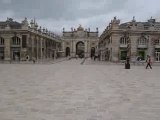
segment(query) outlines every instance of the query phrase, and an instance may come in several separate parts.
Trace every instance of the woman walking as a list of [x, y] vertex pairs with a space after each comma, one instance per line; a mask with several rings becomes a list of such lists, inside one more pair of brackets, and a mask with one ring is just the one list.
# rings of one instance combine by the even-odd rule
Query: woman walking
[[151, 65], [152, 61], [151, 63], [151, 58], [148, 54], [147, 57], [147, 61], [146, 59], [147, 64], [146, 69], [147, 69], [149, 65], [150, 69], [152, 69]]

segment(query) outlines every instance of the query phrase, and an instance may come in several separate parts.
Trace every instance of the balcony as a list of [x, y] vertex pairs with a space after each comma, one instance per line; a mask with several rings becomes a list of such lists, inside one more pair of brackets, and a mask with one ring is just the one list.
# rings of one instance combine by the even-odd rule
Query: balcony
[[0, 47], [5, 47], [5, 45], [1, 45], [0, 43]]
[[11, 45], [11, 47], [21, 47], [21, 45]]
[[160, 48], [160, 44], [156, 44], [155, 47], [156, 48]]
[[127, 48], [127, 44], [120, 44], [120, 48]]
[[141, 48], [147, 48], [149, 46], [146, 44], [138, 44], [138, 46], [136, 47]]

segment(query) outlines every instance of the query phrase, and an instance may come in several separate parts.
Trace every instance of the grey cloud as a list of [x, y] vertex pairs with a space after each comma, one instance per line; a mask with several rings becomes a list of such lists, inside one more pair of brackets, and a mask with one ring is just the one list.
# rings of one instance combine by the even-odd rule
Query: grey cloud
[[[123, 9], [123, 5], [119, 2], [113, 3], [117, 0], [104, 0], [100, 1], [96, 0], [73, 0], [7, 0], [12, 2], [10, 3], [12, 4], [7, 4], [2, 1], [1, 3], [0, 1], [0, 10], [1, 10], [5, 11], [9, 9], [13, 11], [15, 13], [15, 17], [25, 17], [23, 16], [31, 17], [35, 17], [39, 19], [46, 18], [51, 18], [57, 20], [61, 19], [68, 20], [75, 20], [75, 19], [91, 17], [97, 15], [106, 13], [106, 14], [112, 11], [117, 11], [115, 10]], [[87, 9], [80, 9], [81, 5], [80, 7], [81, 4], [87, 8], [87, 6], [94, 6]], [[95, 7], [97, 8], [99, 9], [95, 9]], [[125, 1], [127, 0], [122, 0]]]
[[147, 0], [149, 1], [143, 0], [0, 0], [0, 19], [2, 19], [6, 17], [12, 17], [16, 19], [22, 19], [25, 17], [32, 18], [36, 18], [40, 25], [45, 26], [54, 31], [55, 30], [59, 32], [61, 32], [63, 27], [70, 30], [71, 27], [77, 27], [78, 24], [82, 24], [85, 28], [91, 27], [93, 30], [97, 27], [99, 27], [101, 32], [103, 31], [113, 17], [116, 16], [123, 22], [125, 22], [132, 19], [133, 16], [136, 16], [136, 19], [142, 21], [146, 20], [152, 16], [159, 19], [160, 17], [160, 13], [159, 0]]

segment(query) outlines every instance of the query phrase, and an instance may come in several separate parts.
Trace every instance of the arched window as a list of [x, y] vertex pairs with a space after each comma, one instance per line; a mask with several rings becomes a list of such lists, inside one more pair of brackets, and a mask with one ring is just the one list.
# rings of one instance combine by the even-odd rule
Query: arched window
[[4, 38], [0, 37], [0, 45], [4, 45]]
[[140, 37], [138, 40], [138, 45], [147, 45], [147, 39], [144, 37]]
[[126, 45], [128, 43], [128, 39], [130, 38], [125, 37], [121, 37], [120, 42], [120, 44]]
[[20, 38], [16, 36], [12, 37], [12, 44], [15, 45], [20, 45], [21, 43]]
[[160, 39], [156, 39], [155, 41], [155, 45], [160, 45]]

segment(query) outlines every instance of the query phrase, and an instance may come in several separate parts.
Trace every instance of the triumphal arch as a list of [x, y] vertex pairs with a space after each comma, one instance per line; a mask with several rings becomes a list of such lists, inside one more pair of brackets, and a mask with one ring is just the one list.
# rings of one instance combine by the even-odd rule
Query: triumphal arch
[[95, 55], [96, 48], [98, 44], [98, 29], [97, 27], [95, 31], [90, 31], [90, 28], [86, 29], [84, 29], [80, 24], [79, 27], [77, 29], [71, 28], [71, 30], [69, 31], [65, 31], [65, 28], [63, 28], [63, 35], [62, 39], [63, 37], [62, 47], [64, 52], [63, 55], [66, 56], [77, 57], [75, 56], [84, 57], [91, 57]]

